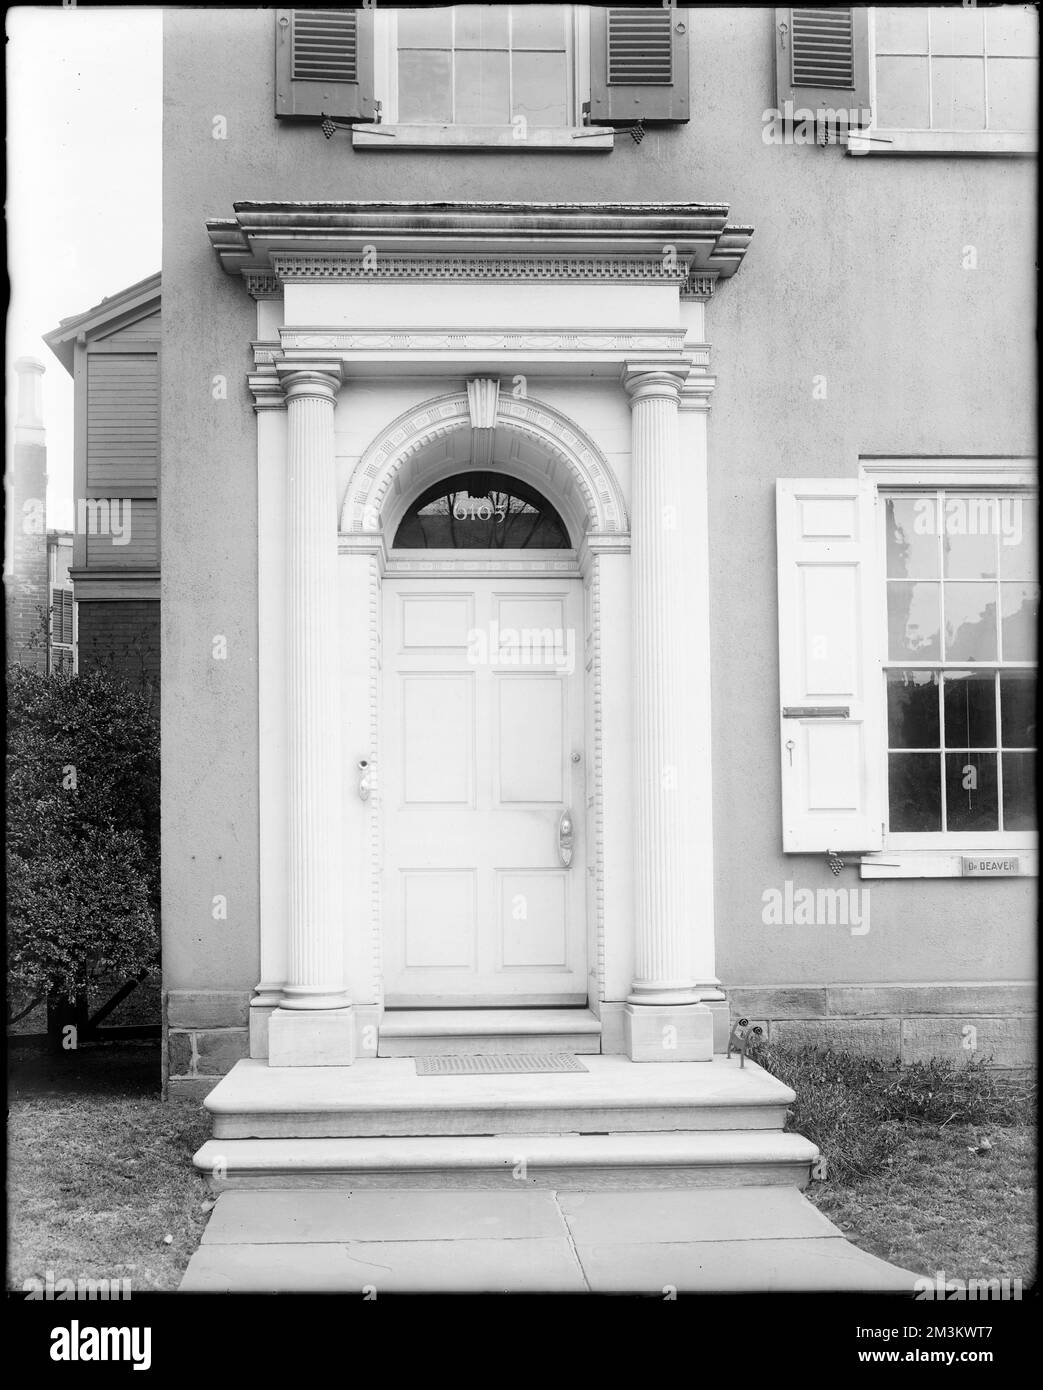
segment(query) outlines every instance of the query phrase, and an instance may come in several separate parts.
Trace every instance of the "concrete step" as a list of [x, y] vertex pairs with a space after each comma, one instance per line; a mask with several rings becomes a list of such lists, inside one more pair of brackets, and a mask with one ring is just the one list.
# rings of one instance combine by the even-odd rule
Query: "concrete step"
[[601, 1047], [601, 1023], [591, 1010], [576, 1008], [504, 1008], [492, 1009], [391, 1010], [385, 1013], [379, 1029], [378, 1052], [379, 1057], [412, 1057], [428, 1055], [497, 1055], [528, 1052], [571, 1052], [577, 1054], [599, 1054]]
[[212, 1139], [195, 1154], [194, 1165], [209, 1177], [215, 1191], [234, 1189], [510, 1189], [534, 1188], [585, 1192], [783, 1186], [805, 1187], [819, 1150], [802, 1136], [776, 1132], [736, 1131], [731, 1132], [578, 1134], [312, 1139]]
[[206, 1098], [205, 1105], [212, 1115], [214, 1139], [299, 1139], [586, 1134], [637, 1132], [782, 1130], [793, 1091], [752, 1063], [740, 1068], [738, 1058], [715, 1057], [711, 1062], [635, 1063], [621, 1056], [584, 1056], [585, 1072], [576, 1073], [500, 1074], [418, 1077], [414, 1061], [407, 1058], [363, 1059], [348, 1067], [273, 1068], [258, 1060], [240, 1061]]

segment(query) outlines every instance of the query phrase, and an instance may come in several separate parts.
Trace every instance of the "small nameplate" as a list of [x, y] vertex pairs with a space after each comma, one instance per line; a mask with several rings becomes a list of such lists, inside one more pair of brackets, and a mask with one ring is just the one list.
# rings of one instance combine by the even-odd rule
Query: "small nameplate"
[[850, 718], [850, 708], [837, 706], [827, 707], [803, 706], [801, 707], [783, 707], [782, 717], [788, 719], [827, 718]]
[[989, 855], [987, 856], [962, 856], [962, 871], [964, 876], [1015, 876], [1021, 874], [1020, 861], [1017, 856], [1003, 855]]

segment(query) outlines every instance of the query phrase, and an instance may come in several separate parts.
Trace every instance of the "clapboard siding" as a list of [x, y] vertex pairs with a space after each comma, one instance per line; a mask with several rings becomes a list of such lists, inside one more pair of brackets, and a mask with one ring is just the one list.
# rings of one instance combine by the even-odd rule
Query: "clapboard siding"
[[137, 568], [158, 566], [157, 521], [157, 503], [153, 498], [103, 499], [107, 504], [89, 514], [83, 523], [86, 533], [87, 568]]
[[121, 328], [111, 334], [97, 338], [95, 341], [104, 342], [107, 347], [127, 345], [131, 346], [146, 342], [155, 342], [161, 339], [161, 313], [157, 312]]
[[88, 355], [87, 486], [89, 490], [156, 485], [158, 477], [159, 423], [158, 360], [155, 353], [93, 353]]

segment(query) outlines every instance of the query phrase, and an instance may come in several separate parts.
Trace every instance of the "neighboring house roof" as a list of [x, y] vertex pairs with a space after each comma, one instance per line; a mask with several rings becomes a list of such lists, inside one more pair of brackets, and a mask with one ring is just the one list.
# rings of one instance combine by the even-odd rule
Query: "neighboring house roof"
[[124, 320], [131, 321], [160, 300], [161, 274], [156, 273], [106, 298], [91, 308], [78, 314], [61, 320], [58, 326], [42, 338], [72, 375], [74, 368], [74, 348], [78, 336], [103, 336], [116, 330]]

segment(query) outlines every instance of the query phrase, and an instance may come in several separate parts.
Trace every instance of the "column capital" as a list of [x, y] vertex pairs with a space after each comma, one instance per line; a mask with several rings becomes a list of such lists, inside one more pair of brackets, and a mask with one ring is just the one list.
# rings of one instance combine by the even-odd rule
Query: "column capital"
[[625, 363], [622, 372], [622, 383], [630, 399], [632, 405], [642, 399], [662, 399], [678, 403], [681, 389], [690, 372], [690, 364], [685, 361], [677, 363], [653, 363], [631, 362]]
[[283, 360], [276, 364], [277, 373], [287, 401], [304, 398], [316, 398], [335, 403], [342, 381], [340, 364], [335, 362], [314, 362], [302, 363]]

